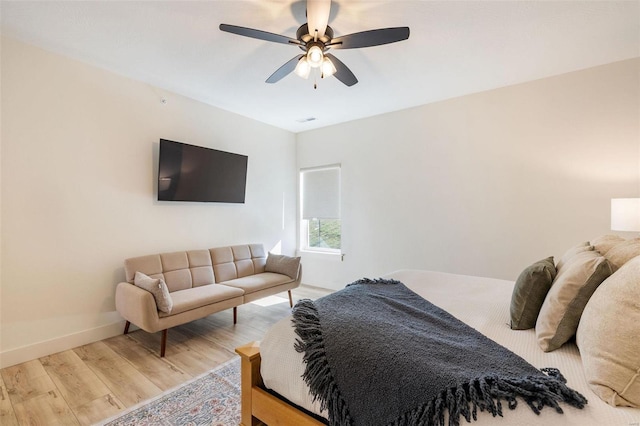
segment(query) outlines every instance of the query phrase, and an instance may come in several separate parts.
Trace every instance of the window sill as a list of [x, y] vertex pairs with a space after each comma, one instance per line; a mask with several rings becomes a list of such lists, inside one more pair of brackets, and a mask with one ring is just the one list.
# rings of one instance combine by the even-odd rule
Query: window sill
[[321, 251], [309, 250], [305, 250], [301, 249], [303, 250], [298, 250], [298, 255], [308, 258], [314, 258], [318, 259], [331, 260], [342, 261], [345, 253], [339, 252]]

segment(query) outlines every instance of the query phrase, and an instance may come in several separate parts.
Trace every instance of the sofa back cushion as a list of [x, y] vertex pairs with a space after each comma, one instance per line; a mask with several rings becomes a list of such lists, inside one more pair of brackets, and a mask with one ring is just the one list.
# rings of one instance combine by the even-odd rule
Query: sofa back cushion
[[196, 287], [215, 283], [214, 273], [209, 250], [194, 250], [187, 252], [189, 263], [189, 269], [191, 273], [192, 286]]
[[252, 275], [264, 272], [266, 260], [266, 254], [262, 244], [250, 244], [216, 248], [210, 249], [210, 254], [216, 283], [227, 281]]
[[174, 252], [172, 253], [164, 253], [160, 254], [163, 270], [164, 279], [170, 291], [169, 292], [187, 289], [192, 287], [191, 275], [189, 270], [188, 257], [186, 252]]
[[161, 278], [165, 281], [170, 292], [181, 290], [198, 286], [212, 284], [215, 282], [211, 258], [208, 250], [194, 250], [192, 251], [167, 253], [131, 258], [125, 260], [125, 271], [127, 282], [134, 283], [135, 272], [140, 272], [152, 278]]

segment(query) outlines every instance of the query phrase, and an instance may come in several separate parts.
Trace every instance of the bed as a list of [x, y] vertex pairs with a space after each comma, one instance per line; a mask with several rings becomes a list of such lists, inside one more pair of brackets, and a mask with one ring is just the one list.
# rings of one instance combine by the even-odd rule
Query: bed
[[[524, 404], [514, 410], [504, 409], [504, 417], [494, 417], [486, 412], [479, 412], [477, 421], [472, 423], [480, 426], [492, 424], [517, 425], [606, 425], [635, 426], [640, 425], [640, 409], [624, 407], [613, 407], [600, 400], [589, 388], [583, 370], [579, 351], [575, 343], [571, 342], [552, 352], [545, 353], [538, 346], [534, 329], [513, 331], [509, 325], [509, 303], [515, 282], [511, 281], [418, 270], [400, 270], [385, 277], [400, 281], [417, 294], [443, 309], [486, 336], [520, 356], [536, 368], [553, 367], [559, 369], [567, 380], [567, 384], [587, 398], [588, 404], [582, 409], [562, 405], [565, 414], [560, 415], [551, 409], [544, 409], [538, 416]], [[306, 384], [301, 377], [304, 372], [303, 354], [296, 351], [293, 344], [297, 338], [290, 317], [275, 324], [260, 343], [255, 342], [236, 349], [241, 356], [242, 382], [242, 425], [246, 426], [264, 423], [271, 425], [294, 425], [298, 426], [326, 424], [326, 413], [320, 410], [319, 403], [313, 401]]]

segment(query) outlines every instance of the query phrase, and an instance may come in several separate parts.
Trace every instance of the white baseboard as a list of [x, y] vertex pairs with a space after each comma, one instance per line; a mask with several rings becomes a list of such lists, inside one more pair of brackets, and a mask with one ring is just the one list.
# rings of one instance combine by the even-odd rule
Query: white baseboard
[[123, 333], [125, 321], [123, 320], [118, 322], [95, 328], [76, 333], [18, 348], [0, 352], [0, 368], [4, 368], [77, 347], [115, 336]]

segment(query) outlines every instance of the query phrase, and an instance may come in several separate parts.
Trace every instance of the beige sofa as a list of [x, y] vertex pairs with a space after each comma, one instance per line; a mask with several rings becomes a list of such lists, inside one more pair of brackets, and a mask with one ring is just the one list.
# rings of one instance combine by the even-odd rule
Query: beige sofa
[[[161, 349], [160, 356], [164, 357], [168, 329], [233, 307], [233, 321], [237, 323], [237, 306], [271, 295], [285, 291], [289, 292], [289, 302], [292, 307], [291, 289], [298, 287], [301, 281], [301, 266], [298, 266], [296, 278], [276, 272], [265, 272], [267, 257], [262, 244], [250, 244], [216, 248], [149, 255], [125, 260], [125, 273], [127, 282], [117, 284], [115, 301], [117, 310], [126, 320], [124, 333], [127, 334], [131, 323], [150, 333], [162, 331]], [[169, 313], [159, 311], [153, 293], [134, 285], [135, 272], [140, 272], [152, 278], [162, 278], [166, 282], [173, 305]]]

